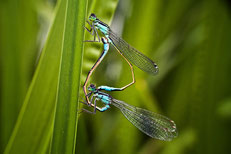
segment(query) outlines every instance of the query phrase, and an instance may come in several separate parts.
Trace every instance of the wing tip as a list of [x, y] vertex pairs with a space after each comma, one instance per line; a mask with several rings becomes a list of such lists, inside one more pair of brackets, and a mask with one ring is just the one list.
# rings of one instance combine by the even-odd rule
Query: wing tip
[[175, 121], [170, 120], [171, 124], [172, 124], [171, 127], [165, 127], [161, 129], [163, 129], [165, 133], [163, 133], [157, 136], [155, 135], [150, 137], [154, 138], [164, 141], [171, 141], [178, 136], [178, 131], [175, 123], [173, 122]]
[[148, 72], [153, 75], [157, 75], [159, 72], [159, 68], [157, 64], [153, 62], [153, 69], [150, 70], [152, 71]]

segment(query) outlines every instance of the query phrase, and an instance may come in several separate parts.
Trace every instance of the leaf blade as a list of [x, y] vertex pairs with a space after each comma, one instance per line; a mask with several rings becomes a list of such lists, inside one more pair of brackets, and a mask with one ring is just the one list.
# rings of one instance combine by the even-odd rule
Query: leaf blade
[[80, 80], [82, 60], [83, 50], [83, 43], [84, 29], [86, 6], [86, 1], [78, 0], [68, 0], [67, 3], [65, 24], [65, 28], [63, 44], [61, 59], [58, 90], [54, 129], [52, 142], [51, 149], [51, 153], [63, 153], [75, 153], [75, 143], [77, 128], [77, 113], [79, 90]]
[[58, 10], [48, 37], [47, 42], [42, 53], [41, 57], [34, 76], [29, 89], [25, 100], [19, 115], [16, 125], [12, 134], [9, 142], [5, 150], [5, 154], [12, 153], [44, 153], [48, 146], [48, 142], [50, 141], [52, 126], [53, 117], [57, 87], [60, 54], [63, 31], [64, 8], [65, 8], [66, 2], [62, 0], [60, 1]]

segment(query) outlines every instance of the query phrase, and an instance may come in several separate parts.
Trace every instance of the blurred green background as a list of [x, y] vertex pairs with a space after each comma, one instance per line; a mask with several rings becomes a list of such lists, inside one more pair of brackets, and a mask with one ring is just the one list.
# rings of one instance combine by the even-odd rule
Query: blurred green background
[[[231, 153], [230, 147], [231, 139], [231, 22], [231, 3], [227, 0], [189, 0], [185, 1], [179, 0], [125, 0], [121, 1], [113, 0], [108, 1], [96, 0], [89, 0], [86, 19], [93, 9], [99, 19], [110, 25], [113, 30], [131, 45], [155, 61], [159, 67], [159, 75], [151, 76], [135, 67], [136, 84], [121, 92], [110, 93], [114, 98], [125, 101], [126, 103], [141, 107], [165, 115], [176, 122], [178, 130], [178, 137], [169, 143], [150, 138], [142, 133], [130, 123], [126, 119], [119, 111], [113, 107], [104, 113], [97, 112], [95, 116], [84, 113], [79, 115], [75, 152], [79, 154], [97, 153], [106, 154], [110, 153], [133, 154], [185, 154], [209, 154], [216, 153], [226, 154]], [[21, 120], [23, 116], [20, 112], [24, 113], [27, 109], [23, 107], [29, 98], [29, 94], [34, 88], [29, 88], [39, 62], [40, 56], [47, 38], [47, 34], [57, 12], [57, 2], [53, 0], [20, 1], [16, 0], [0, 0], [0, 153], [4, 152], [9, 143], [10, 137], [14, 140], [24, 138], [25, 134], [11, 133], [20, 126], [15, 126], [16, 122]], [[91, 82], [98, 86], [103, 85], [121, 87], [132, 81], [129, 66], [111, 46], [110, 51], [93, 75]], [[102, 51], [102, 43], [85, 43], [80, 89], [88, 72]], [[48, 138], [37, 142], [30, 142], [25, 138], [22, 143], [26, 145], [32, 144], [42, 149], [43, 153], [49, 153], [53, 124], [54, 108], [51, 104], [49, 112], [51, 118], [46, 120], [51, 126], [49, 130], [42, 128], [39, 137], [43, 136]], [[43, 84], [48, 89], [44, 98], [49, 98], [49, 102], [55, 102], [56, 88], [49, 90], [49, 85]], [[40, 120], [31, 121], [30, 125], [42, 124], [45, 120], [40, 117], [35, 117]], [[26, 147], [19, 146], [19, 141], [14, 143], [12, 147], [16, 147], [13, 151], [19, 151]], [[52, 65], [44, 65], [48, 70], [47, 74], [58, 76], [51, 71]], [[35, 91], [35, 97], [39, 103], [40, 90]], [[48, 113], [44, 106], [40, 110]], [[37, 110], [35, 108], [30, 110], [31, 114]], [[86, 38], [90, 38], [90, 34], [85, 33]], [[52, 49], [59, 45], [54, 43]], [[25, 150], [21, 153], [32, 153]], [[19, 128], [23, 130], [24, 126]]]

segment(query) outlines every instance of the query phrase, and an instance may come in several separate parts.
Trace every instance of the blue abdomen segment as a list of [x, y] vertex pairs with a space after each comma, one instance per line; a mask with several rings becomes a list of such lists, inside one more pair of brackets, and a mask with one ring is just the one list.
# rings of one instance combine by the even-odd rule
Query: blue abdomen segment
[[104, 51], [108, 51], [109, 49], [109, 44], [104, 44]]
[[98, 87], [99, 90], [112, 91], [121, 91], [121, 88], [117, 88], [106, 86], [102, 86]]

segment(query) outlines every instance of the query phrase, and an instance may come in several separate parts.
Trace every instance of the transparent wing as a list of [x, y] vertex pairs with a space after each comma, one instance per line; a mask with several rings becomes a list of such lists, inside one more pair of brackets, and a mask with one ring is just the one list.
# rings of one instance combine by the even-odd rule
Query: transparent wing
[[154, 138], [166, 141], [170, 141], [178, 135], [175, 123], [171, 120], [166, 117], [156, 113], [143, 109], [126, 104], [125, 102], [114, 99], [113, 98], [112, 103], [113, 105], [120, 109], [124, 116], [135, 126], [144, 133], [153, 138]]
[[109, 36], [112, 41], [114, 46], [128, 59], [135, 65], [142, 70], [153, 75], [157, 74], [158, 72], [158, 68], [157, 64], [150, 59], [146, 56], [131, 46], [125, 41], [121, 38], [117, 36], [114, 32], [110, 30], [109, 32]]

